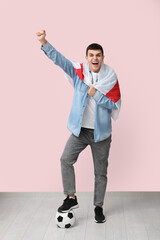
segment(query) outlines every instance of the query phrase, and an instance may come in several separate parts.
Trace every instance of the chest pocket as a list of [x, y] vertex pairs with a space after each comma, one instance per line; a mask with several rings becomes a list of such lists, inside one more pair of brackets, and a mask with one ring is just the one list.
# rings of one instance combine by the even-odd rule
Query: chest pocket
[[88, 92], [89, 86], [83, 82], [80, 82], [79, 87], [78, 85], [78, 90], [83, 93], [84, 93]]

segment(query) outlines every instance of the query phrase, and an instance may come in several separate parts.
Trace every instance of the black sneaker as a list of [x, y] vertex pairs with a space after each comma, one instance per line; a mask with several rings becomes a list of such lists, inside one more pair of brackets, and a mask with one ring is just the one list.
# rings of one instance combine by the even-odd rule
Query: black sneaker
[[62, 205], [58, 208], [58, 212], [63, 212], [61, 213], [69, 212], [71, 210], [79, 207], [77, 200], [77, 198], [75, 195], [75, 199], [71, 198], [70, 199], [68, 195], [67, 198], [64, 200]]
[[102, 223], [106, 221], [105, 217], [103, 213], [103, 208], [102, 208], [98, 206], [96, 206], [94, 210], [95, 212], [95, 222], [98, 223]]

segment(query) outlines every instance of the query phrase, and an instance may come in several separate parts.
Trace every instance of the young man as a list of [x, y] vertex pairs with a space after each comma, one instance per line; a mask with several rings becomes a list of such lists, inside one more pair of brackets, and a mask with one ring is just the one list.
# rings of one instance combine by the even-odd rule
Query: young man
[[81, 63], [72, 62], [67, 59], [60, 53], [45, 39], [46, 35], [45, 29], [37, 32], [37, 37], [41, 44], [41, 50], [57, 65], [63, 69], [66, 77], [73, 86], [74, 88], [74, 95], [71, 110], [68, 121], [67, 127], [72, 133], [67, 142], [61, 157], [61, 169], [64, 192], [66, 198], [58, 209], [59, 212], [66, 212], [79, 207], [77, 201], [75, 183], [75, 176], [73, 164], [76, 162], [79, 154], [83, 150], [89, 145], [91, 147], [94, 165], [95, 182], [94, 191], [95, 221], [98, 223], [102, 223], [106, 221], [103, 211], [103, 206], [107, 182], [107, 172], [109, 151], [111, 142], [111, 115], [115, 121], [117, 120], [121, 103], [119, 86], [116, 74], [112, 68], [103, 63], [104, 58], [103, 49], [99, 44], [94, 43], [88, 46], [86, 50], [86, 63], [80, 64]]

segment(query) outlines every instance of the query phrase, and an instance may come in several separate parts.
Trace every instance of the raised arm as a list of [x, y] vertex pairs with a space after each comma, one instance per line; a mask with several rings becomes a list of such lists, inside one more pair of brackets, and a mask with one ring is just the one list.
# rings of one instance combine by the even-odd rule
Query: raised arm
[[75, 81], [77, 75], [74, 69], [72, 62], [66, 58], [59, 52], [45, 39], [46, 35], [46, 34], [45, 30], [42, 30], [36, 33], [37, 35], [38, 40], [40, 41], [42, 45], [41, 46], [41, 50], [43, 50], [46, 55], [57, 65], [62, 68], [65, 73], [66, 73]]

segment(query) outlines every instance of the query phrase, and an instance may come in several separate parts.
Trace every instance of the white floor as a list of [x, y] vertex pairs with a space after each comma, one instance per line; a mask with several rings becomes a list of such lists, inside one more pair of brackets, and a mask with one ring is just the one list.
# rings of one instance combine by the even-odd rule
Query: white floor
[[160, 192], [107, 192], [105, 199], [104, 212], [108, 221], [102, 224], [98, 224], [94, 222], [93, 193], [77, 193], [79, 208], [74, 210], [76, 217], [76, 224], [72, 227], [68, 229], [61, 229], [56, 226], [54, 218], [58, 207], [62, 204], [64, 197], [63, 193], [0, 193], [0, 240], [70, 240], [74, 239], [79, 240], [101, 240], [105, 239], [110, 240], [160, 240]]

